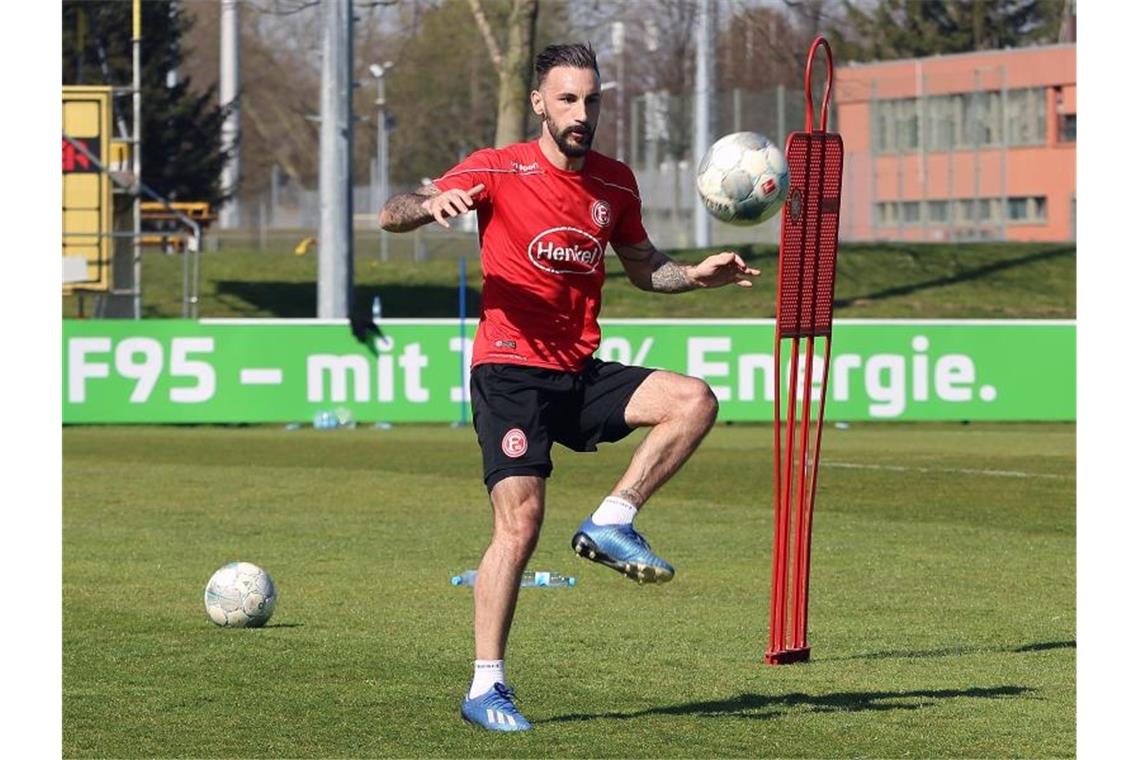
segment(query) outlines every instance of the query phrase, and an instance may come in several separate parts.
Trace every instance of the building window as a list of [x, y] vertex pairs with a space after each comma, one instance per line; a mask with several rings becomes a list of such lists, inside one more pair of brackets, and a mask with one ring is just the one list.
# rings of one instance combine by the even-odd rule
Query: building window
[[901, 215], [903, 224], [916, 224], [920, 222], [920, 203], [917, 201], [905, 201], [901, 203]]
[[[937, 199], [925, 201], [926, 219], [922, 219], [923, 201], [899, 201], [879, 202], [875, 204], [875, 225], [882, 227], [897, 227], [923, 224], [944, 225], [966, 225], [979, 224], [991, 226], [1001, 221], [1002, 199], [993, 197], [979, 198], [963, 198], [953, 200]], [[1010, 223], [1044, 223], [1047, 219], [1047, 200], [1045, 196], [1007, 197], [1005, 220]]]
[[1045, 88], [1024, 88], [1006, 91], [1004, 98], [1000, 90], [973, 91], [959, 94], [885, 100], [873, 102], [873, 143], [878, 153], [897, 153], [915, 151], [921, 146], [930, 151], [946, 151], [998, 146], [1004, 143], [1011, 146], [1044, 144], [1046, 135], [1046, 102], [1047, 92]]
[[953, 149], [959, 141], [958, 130], [961, 120], [959, 112], [961, 105], [961, 96], [933, 96], [928, 99], [927, 121], [929, 140], [928, 146], [931, 151], [944, 151]]
[[873, 115], [872, 121], [874, 133], [872, 139], [873, 148], [877, 152], [888, 152], [888, 146], [891, 142], [888, 113], [890, 109], [890, 103], [876, 101], [872, 103]]
[[972, 93], [971, 104], [967, 111], [968, 124], [967, 141], [968, 145], [991, 146], [1000, 144], [1001, 138], [1001, 93], [996, 91]]
[[975, 214], [973, 218], [974, 221], [990, 221], [992, 214], [992, 206], [991, 199], [977, 199], [975, 207]]
[[1042, 196], [1035, 197], [1017, 197], [1008, 199], [1007, 210], [1007, 219], [1011, 222], [1021, 222], [1038, 223], [1046, 221], [1046, 198]]
[[917, 103], [916, 99], [911, 98], [898, 101], [895, 117], [896, 121], [897, 149], [901, 151], [912, 151], [918, 148], [919, 140], [919, 127]]
[[1007, 93], [1007, 111], [1006, 115], [1007, 139], [1009, 145], [1039, 145], [1045, 142], [1045, 115], [1046, 91], [1043, 87], [1012, 90]]
[[972, 212], [972, 202], [969, 200], [959, 200], [955, 202], [954, 219], [955, 223], [962, 223], [971, 221], [973, 217]]
[[876, 130], [874, 142], [877, 151], [887, 153], [912, 151], [917, 149], [919, 132], [917, 101], [913, 98], [878, 101], [875, 106], [876, 117], [874, 122]]
[[1077, 114], [1061, 114], [1059, 117], [1058, 138], [1060, 142], [1076, 142], [1077, 138]]
[[957, 200], [957, 220], [967, 222], [988, 222], [997, 214], [993, 206], [997, 199], [987, 198], [971, 198]]
[[881, 202], [875, 204], [876, 222], [876, 226], [898, 226], [898, 213], [897, 204], [893, 202]]

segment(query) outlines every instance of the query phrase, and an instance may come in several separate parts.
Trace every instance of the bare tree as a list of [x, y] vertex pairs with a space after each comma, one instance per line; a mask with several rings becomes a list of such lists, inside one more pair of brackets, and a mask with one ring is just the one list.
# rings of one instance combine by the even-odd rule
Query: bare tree
[[510, 13], [507, 23], [506, 49], [502, 50], [487, 20], [481, 0], [469, 0], [473, 16], [487, 46], [491, 60], [497, 71], [499, 83], [498, 108], [495, 144], [497, 148], [525, 139], [528, 109], [527, 105], [531, 82], [531, 64], [534, 54], [535, 30], [539, 7], [538, 0], [512, 0]]

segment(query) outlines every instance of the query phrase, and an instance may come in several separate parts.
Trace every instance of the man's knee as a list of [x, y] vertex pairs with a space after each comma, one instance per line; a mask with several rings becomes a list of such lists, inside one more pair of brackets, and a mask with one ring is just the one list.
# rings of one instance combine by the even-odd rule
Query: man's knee
[[709, 385], [704, 381], [697, 378], [687, 377], [679, 390], [677, 408], [678, 412], [685, 415], [691, 421], [707, 428], [714, 424], [719, 410], [719, 402]]
[[507, 551], [524, 559], [528, 557], [536, 546], [541, 528], [544, 510], [543, 495], [541, 490], [533, 490], [518, 491], [504, 486], [504, 490], [514, 490], [513, 493], [494, 493], [500, 488], [497, 484], [491, 498], [495, 505], [495, 520], [493, 541], [500, 544]]
[[664, 371], [652, 373], [626, 406], [626, 422], [632, 427], [653, 426], [672, 421], [683, 421], [690, 425], [709, 427], [714, 423], [720, 406], [709, 385], [699, 378]]
[[524, 560], [528, 558], [536, 547], [540, 532], [541, 522], [537, 520], [524, 519], [511, 521], [507, 523], [496, 527], [494, 533], [494, 542], [498, 543], [513, 556]]

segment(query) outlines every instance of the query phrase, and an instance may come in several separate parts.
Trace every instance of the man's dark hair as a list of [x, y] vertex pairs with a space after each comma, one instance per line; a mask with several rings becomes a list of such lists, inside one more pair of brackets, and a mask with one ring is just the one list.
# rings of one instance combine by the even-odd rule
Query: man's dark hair
[[556, 66], [566, 66], [576, 68], [591, 69], [600, 77], [596, 55], [590, 44], [575, 43], [566, 45], [550, 45], [540, 52], [535, 58], [536, 89], [541, 87], [549, 71]]

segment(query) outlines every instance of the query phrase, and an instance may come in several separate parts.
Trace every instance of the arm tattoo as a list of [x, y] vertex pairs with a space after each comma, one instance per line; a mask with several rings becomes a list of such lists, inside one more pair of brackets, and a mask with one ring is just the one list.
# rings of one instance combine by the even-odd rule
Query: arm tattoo
[[429, 185], [411, 192], [398, 194], [389, 199], [382, 209], [380, 216], [380, 223], [382, 228], [390, 232], [403, 232], [412, 230], [433, 220], [433, 216], [422, 205], [424, 201], [441, 193], [434, 185]]
[[650, 290], [663, 293], [673, 293], [689, 291], [699, 287], [688, 275], [688, 266], [676, 262], [656, 250], [653, 260], [653, 268], [650, 278]]
[[688, 265], [677, 263], [656, 249], [648, 239], [640, 243], [615, 249], [630, 275], [631, 280], [641, 289], [655, 292], [668, 293], [684, 292], [699, 287], [688, 275]]

